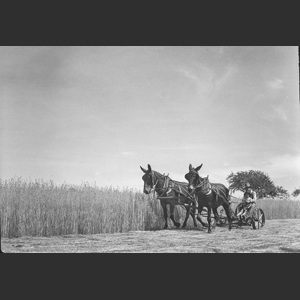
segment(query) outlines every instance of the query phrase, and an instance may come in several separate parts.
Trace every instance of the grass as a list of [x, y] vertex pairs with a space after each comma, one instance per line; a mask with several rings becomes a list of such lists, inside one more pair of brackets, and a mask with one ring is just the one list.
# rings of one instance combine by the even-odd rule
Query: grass
[[264, 228], [259, 230], [254, 230], [250, 227], [245, 227], [229, 231], [226, 227], [218, 227], [209, 235], [206, 230], [201, 227], [191, 230], [186, 230], [173, 228], [169, 230], [143, 231], [133, 231], [125, 233], [83, 235], [71, 235], [47, 237], [35, 237], [1, 238], [1, 248], [4, 253], [288, 253], [295, 253], [300, 251], [300, 242], [299, 238], [300, 226], [300, 219], [288, 219], [283, 222], [279, 219], [275, 220], [269, 220]]
[[285, 252], [292, 253], [300, 253], [300, 248], [298, 249], [291, 248], [285, 247], [280, 247], [280, 251], [281, 250]]
[[[14, 178], [7, 180], [0, 180], [0, 202], [1, 224], [1, 237], [39, 236], [58, 236], [72, 234], [91, 234], [154, 230], [161, 229], [164, 225], [163, 213], [159, 201], [134, 189], [119, 189], [111, 187], [100, 187], [85, 182], [80, 185], [63, 184], [57, 185], [52, 181], [37, 180], [33, 181], [27, 181], [20, 178]], [[300, 201], [263, 199], [256, 202], [265, 211], [266, 219], [300, 218]], [[178, 206], [174, 219], [183, 221], [186, 212]], [[193, 227], [190, 217], [187, 228]]]

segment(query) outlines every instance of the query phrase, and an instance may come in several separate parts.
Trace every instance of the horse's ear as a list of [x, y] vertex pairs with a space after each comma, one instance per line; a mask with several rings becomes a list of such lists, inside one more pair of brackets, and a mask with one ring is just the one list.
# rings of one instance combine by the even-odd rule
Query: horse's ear
[[203, 162], [201, 165], [196, 168], [195, 167], [195, 171], [199, 171], [201, 168], [203, 164]]
[[191, 164], [189, 164], [189, 170], [191, 171], [193, 168]]
[[140, 166], [141, 170], [145, 173], [147, 173], [147, 170], [146, 170]]
[[152, 170], [150, 165], [148, 163], [148, 172], [151, 172]]

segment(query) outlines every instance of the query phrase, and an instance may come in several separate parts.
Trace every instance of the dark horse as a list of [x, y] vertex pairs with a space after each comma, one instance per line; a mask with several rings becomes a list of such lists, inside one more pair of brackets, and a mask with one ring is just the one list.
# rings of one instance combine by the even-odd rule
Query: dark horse
[[217, 224], [219, 217], [217, 209], [220, 205], [222, 205], [226, 213], [229, 223], [229, 230], [231, 230], [231, 226], [232, 222], [229, 207], [229, 189], [222, 184], [218, 183], [209, 183], [208, 176], [204, 178], [200, 177], [198, 172], [202, 166], [202, 164], [196, 168], [193, 168], [191, 164], [189, 166], [189, 173], [186, 174], [185, 177], [188, 181], [188, 189], [190, 193], [195, 194], [198, 199], [198, 213], [197, 220], [199, 220], [203, 207], [207, 208], [208, 233], [211, 233], [211, 210], [213, 210], [215, 218], [215, 224]]
[[[194, 198], [189, 194], [188, 189], [188, 183], [175, 181], [169, 178], [168, 175], [163, 175], [156, 171], [152, 170], [150, 165], [148, 163], [148, 170], [140, 167], [143, 172], [145, 173], [142, 177], [144, 183], [144, 187], [143, 192], [146, 194], [150, 194], [153, 189], [153, 193], [157, 192], [158, 196], [157, 198], [160, 199], [161, 207], [162, 205], [165, 220], [165, 224], [164, 229], [168, 228], [168, 224], [167, 219], [168, 216], [167, 211], [167, 204], [171, 205], [170, 206], [170, 218], [173, 222], [176, 227], [180, 227], [180, 223], [175, 221], [174, 217], [174, 213], [175, 205], [180, 205], [186, 207], [186, 216], [182, 228], [185, 228], [188, 219], [190, 214], [192, 215], [194, 226], [197, 227], [197, 223], [195, 218], [196, 206], [196, 202]], [[204, 225], [202, 221], [200, 220], [201, 224]]]

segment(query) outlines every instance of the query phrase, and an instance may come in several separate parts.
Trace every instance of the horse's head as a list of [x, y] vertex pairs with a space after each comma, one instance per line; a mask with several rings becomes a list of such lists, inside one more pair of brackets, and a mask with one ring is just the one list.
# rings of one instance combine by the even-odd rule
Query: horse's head
[[155, 183], [154, 180], [154, 174], [152, 170], [150, 165], [148, 163], [148, 170], [145, 169], [140, 166], [141, 170], [145, 173], [142, 177], [143, 182], [144, 180], [144, 185], [143, 192], [146, 194], [150, 194], [151, 191]]
[[186, 175], [185, 173], [185, 178], [188, 182], [188, 188], [189, 192], [193, 191], [198, 184], [199, 186], [199, 184], [202, 179], [199, 174], [198, 172], [201, 168], [203, 164], [202, 164], [196, 168], [193, 168], [191, 164], [189, 166], [189, 171]]

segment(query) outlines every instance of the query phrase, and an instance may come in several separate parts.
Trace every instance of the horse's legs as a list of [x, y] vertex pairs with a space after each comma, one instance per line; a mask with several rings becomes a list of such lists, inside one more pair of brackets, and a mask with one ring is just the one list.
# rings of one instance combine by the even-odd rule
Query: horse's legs
[[190, 207], [186, 207], [186, 216], [182, 226], [182, 228], [185, 228], [186, 226], [187, 221], [189, 217], [191, 209]]
[[230, 208], [228, 204], [224, 204], [222, 205], [224, 208], [228, 219], [229, 225], [229, 230], [231, 230], [232, 226], [232, 220], [230, 210]]
[[[188, 205], [190, 206], [186, 207], [186, 216], [184, 222], [182, 226], [182, 228], [185, 228], [186, 226], [187, 221], [189, 217], [189, 215], [192, 215], [193, 220], [194, 224], [194, 227], [197, 227], [197, 223], [195, 218], [196, 208], [195, 204], [188, 203]], [[190, 207], [193, 206], [193, 208]]]
[[175, 205], [171, 204], [170, 205], [170, 218], [173, 222], [176, 227], [180, 227], [180, 223], [175, 221], [174, 214]]
[[[190, 210], [190, 207], [185, 207], [186, 209], [186, 216], [182, 226], [182, 228], [185, 228], [187, 223], [188, 218], [189, 218], [191, 208]], [[175, 220], [173, 220], [175, 226], [178, 227], [180, 226], [180, 223], [175, 222]], [[175, 193], [175, 197], [178, 197], [179, 194], [177, 193]], [[174, 207], [173, 205], [173, 211], [174, 209], [175, 205]], [[178, 224], [179, 224], [179, 226], [175, 225]]]
[[198, 212], [197, 219], [201, 224], [202, 226], [207, 227], [207, 225], [202, 221], [200, 217], [201, 215], [202, 209], [203, 211], [203, 206], [200, 206], [198, 203]]
[[208, 217], [207, 215], [208, 225], [208, 233], [211, 233], [211, 207], [209, 206], [207, 207], [207, 211]]
[[196, 212], [196, 204], [194, 203], [195, 204], [190, 204], [194, 207], [191, 209], [191, 213], [189, 214], [191, 214], [193, 219], [194, 227], [197, 227], [197, 224], [195, 216]]
[[162, 205], [164, 215], [165, 223], [164, 229], [167, 229], [168, 228], [168, 224], [167, 220], [168, 216], [167, 211], [167, 207], [165, 202], [161, 201], [161, 207]]
[[215, 228], [217, 224], [217, 223], [219, 220], [219, 216], [217, 210], [217, 208], [212, 208], [214, 214], [215, 220], [213, 228]]

